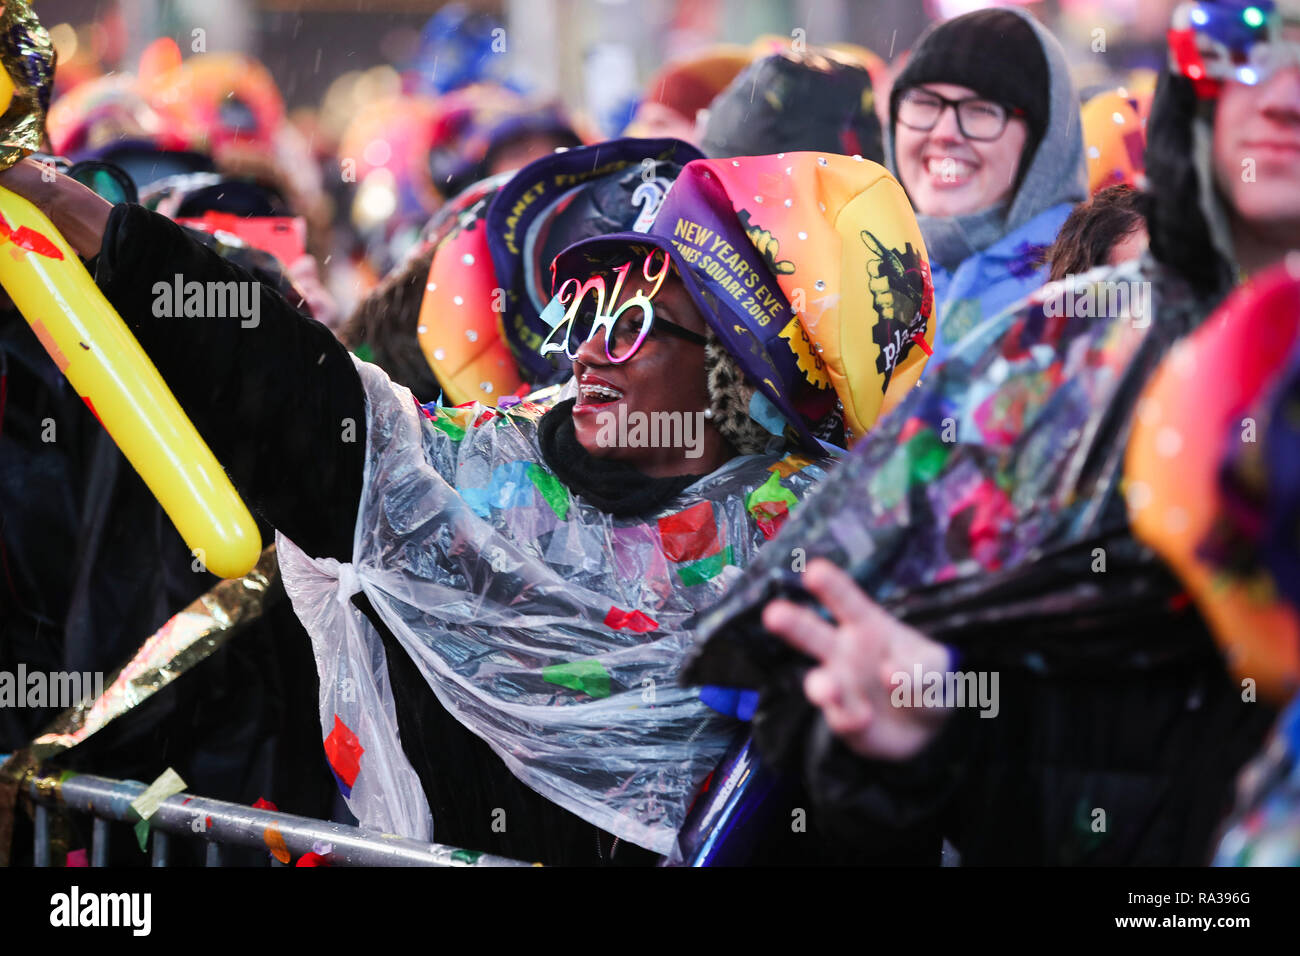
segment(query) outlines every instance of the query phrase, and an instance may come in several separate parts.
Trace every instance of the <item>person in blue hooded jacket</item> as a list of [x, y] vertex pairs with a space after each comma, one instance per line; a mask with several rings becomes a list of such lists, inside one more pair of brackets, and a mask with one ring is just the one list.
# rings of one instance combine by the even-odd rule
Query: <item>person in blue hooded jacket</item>
[[964, 335], [1046, 283], [1049, 269], [1042, 259], [1074, 206], [1087, 197], [1086, 165], [1077, 94], [1060, 43], [1031, 16], [1013, 8], [977, 11], [930, 27], [921, 37], [891, 91], [886, 162], [909, 194], [930, 255], [938, 323], [929, 370], [936, 368]]

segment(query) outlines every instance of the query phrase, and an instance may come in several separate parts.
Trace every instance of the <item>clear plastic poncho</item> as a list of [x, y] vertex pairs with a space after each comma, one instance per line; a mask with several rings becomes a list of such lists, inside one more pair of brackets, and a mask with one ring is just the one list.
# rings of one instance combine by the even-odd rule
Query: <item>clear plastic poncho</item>
[[652, 517], [614, 518], [571, 494], [542, 463], [535, 425], [548, 406], [525, 403], [503, 411], [480, 405], [451, 409], [420, 405], [376, 367], [356, 361], [368, 400], [364, 483], [351, 564], [312, 559], [281, 535], [276, 535], [284, 586], [313, 643], [320, 680], [320, 709], [326, 754], [351, 808], [363, 826], [419, 839], [434, 839], [433, 824], [420, 782], [401, 749], [382, 639], [349, 598], [362, 590], [450, 713], [491, 746], [518, 778], [549, 799], [610, 833], [661, 854], [676, 856], [675, 838], [698, 787], [723, 754], [736, 725], [701, 704], [694, 689], [676, 687], [677, 672], [693, 637], [694, 615], [714, 604], [824, 470], [796, 454], [737, 457], [687, 490]]

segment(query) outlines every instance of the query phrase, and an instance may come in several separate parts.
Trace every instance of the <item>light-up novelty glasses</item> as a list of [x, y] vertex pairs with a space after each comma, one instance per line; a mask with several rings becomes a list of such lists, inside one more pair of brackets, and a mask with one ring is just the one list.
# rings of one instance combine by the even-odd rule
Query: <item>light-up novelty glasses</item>
[[1292, 65], [1300, 66], [1300, 43], [1283, 39], [1283, 27], [1297, 22], [1300, 5], [1293, 2], [1280, 4], [1267, 0], [1248, 5], [1230, 0], [1199, 0], [1180, 4], [1175, 10], [1168, 36], [1172, 70], [1198, 83], [1215, 83], [1230, 80], [1253, 86], [1266, 81], [1275, 73]]
[[671, 271], [671, 260], [662, 249], [653, 249], [644, 256], [639, 274], [650, 286], [641, 288], [625, 299], [620, 299], [634, 259], [613, 268], [614, 279], [612, 291], [608, 290], [605, 275], [598, 274], [581, 281], [572, 277], [561, 283], [554, 298], [542, 313], [542, 317], [553, 329], [539, 350], [542, 355], [561, 352], [571, 361], [577, 358], [576, 349], [604, 329], [606, 359], [613, 364], [625, 363], [634, 355], [654, 329], [696, 344], [704, 345], [707, 338], [655, 314], [653, 300]]

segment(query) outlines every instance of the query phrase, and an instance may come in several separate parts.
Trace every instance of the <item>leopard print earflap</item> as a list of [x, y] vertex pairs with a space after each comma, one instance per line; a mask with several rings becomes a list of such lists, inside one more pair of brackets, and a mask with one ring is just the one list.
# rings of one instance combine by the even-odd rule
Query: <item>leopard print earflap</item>
[[748, 411], [751, 398], [755, 390], [746, 380], [738, 364], [710, 328], [707, 334], [706, 354], [707, 384], [713, 416], [712, 422], [726, 440], [740, 456], [763, 453], [772, 435], [750, 416]]

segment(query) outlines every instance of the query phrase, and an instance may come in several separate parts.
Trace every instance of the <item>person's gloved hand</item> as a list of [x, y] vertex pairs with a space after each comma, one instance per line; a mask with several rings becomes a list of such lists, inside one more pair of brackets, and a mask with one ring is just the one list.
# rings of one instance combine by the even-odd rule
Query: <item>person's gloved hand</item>
[[913, 707], [893, 705], [894, 675], [902, 672], [910, 680], [918, 663], [923, 674], [947, 672], [950, 668], [949, 650], [890, 616], [862, 592], [850, 577], [827, 561], [819, 559], [810, 563], [803, 584], [831, 613], [838, 624], [829, 623], [810, 608], [782, 600], [772, 601], [763, 611], [763, 624], [768, 630], [821, 663], [804, 678], [804, 691], [811, 704], [821, 709], [828, 726], [851, 750], [864, 757], [875, 759], [906, 760], [919, 752], [937, 735], [950, 711], [945, 707]]

